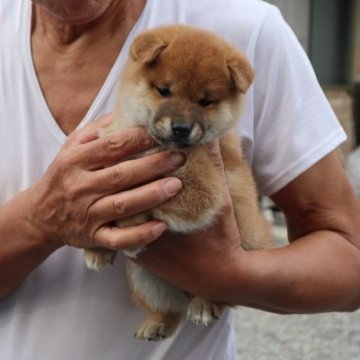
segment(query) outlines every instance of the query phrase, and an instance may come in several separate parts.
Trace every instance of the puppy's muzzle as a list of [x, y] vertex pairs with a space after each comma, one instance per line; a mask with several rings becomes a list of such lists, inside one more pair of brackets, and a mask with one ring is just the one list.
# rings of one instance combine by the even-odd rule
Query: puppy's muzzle
[[194, 104], [188, 101], [171, 99], [162, 104], [151, 122], [150, 127], [151, 133], [155, 139], [163, 146], [171, 148], [184, 148], [196, 145], [199, 143], [205, 132], [204, 123], [204, 113], [201, 107]]
[[183, 121], [171, 121], [171, 128], [172, 136], [175, 142], [178, 143], [187, 142], [189, 139], [193, 128], [193, 124], [190, 124]]

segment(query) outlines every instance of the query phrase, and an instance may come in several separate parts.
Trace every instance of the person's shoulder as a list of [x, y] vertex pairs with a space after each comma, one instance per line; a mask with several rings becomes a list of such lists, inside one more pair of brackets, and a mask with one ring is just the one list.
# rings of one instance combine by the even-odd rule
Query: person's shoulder
[[190, 25], [196, 26], [207, 29], [216, 33], [242, 48], [246, 48], [249, 41], [260, 28], [265, 19], [269, 17], [270, 13], [278, 11], [273, 5], [261, 0], [172, 0], [171, 4], [181, 17], [181, 21]]
[[[247, 12], [260, 11], [266, 11], [274, 6], [265, 1], [261, 0], [200, 0], [196, 1], [190, 0], [173, 0], [172, 3], [174, 4], [178, 3], [180, 6], [180, 4], [189, 10], [194, 9], [194, 10], [201, 9], [212, 10], [216, 12], [220, 9], [227, 8], [235, 11], [239, 11], [238, 16]], [[208, 14], [204, 13], [204, 18]]]
[[244, 24], [258, 23], [263, 17], [268, 12], [275, 8], [274, 6], [262, 0], [200, 0], [196, 1], [190, 0], [175, 0], [173, 4], [178, 3], [181, 8], [185, 9], [186, 13], [195, 17], [196, 16], [202, 18], [204, 22], [209, 22], [213, 18], [223, 19], [223, 21], [235, 21], [239, 23], [244, 22]]

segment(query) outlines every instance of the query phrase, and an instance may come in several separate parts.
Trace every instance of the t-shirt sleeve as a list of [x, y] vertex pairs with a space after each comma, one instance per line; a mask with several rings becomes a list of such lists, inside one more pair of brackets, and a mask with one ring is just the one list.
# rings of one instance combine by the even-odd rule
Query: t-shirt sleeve
[[257, 34], [254, 57], [255, 80], [253, 89], [254, 119], [252, 159], [252, 166], [260, 193], [270, 195], [278, 191], [338, 146], [346, 137], [319, 84], [306, 54], [291, 30], [275, 7], [270, 7]]

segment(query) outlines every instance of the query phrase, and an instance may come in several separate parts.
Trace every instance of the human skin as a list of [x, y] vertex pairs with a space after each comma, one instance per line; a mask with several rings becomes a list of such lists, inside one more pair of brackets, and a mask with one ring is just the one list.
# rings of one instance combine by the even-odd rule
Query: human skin
[[[31, 42], [34, 67], [45, 99], [51, 112], [65, 134], [69, 134], [75, 129], [90, 107], [106, 79], [129, 33], [140, 14], [145, 4], [144, 0], [131, 1], [121, 0], [101, 0], [96, 2], [100, 4], [98, 8], [85, 5], [94, 3], [94, 0], [84, 0], [78, 1], [68, 0], [64, 1], [56, 0], [37, 0], [41, 5], [33, 5], [33, 24]], [[73, 4], [76, 4], [75, 11]], [[53, 86], [55, 82], [57, 86]]]
[[[278, 313], [308, 313], [332, 311], [349, 311], [358, 310], [360, 303], [360, 214], [359, 203], [353, 192], [346, 175], [335, 153], [331, 153], [271, 197], [284, 211], [287, 221], [290, 245], [279, 249], [246, 251], [241, 248], [241, 242], [234, 227], [232, 209], [229, 201], [218, 224], [206, 231], [188, 236], [170, 236], [165, 235], [149, 246], [147, 250], [140, 254], [138, 262], [174, 284], [190, 292], [209, 299], [258, 308]], [[222, 172], [221, 157], [218, 152], [218, 169]]]
[[91, 21], [99, 19], [107, 10], [112, 8], [113, 5], [127, 6], [126, 2], [122, 1], [119, 2], [110, 0], [70, 0], [65, 0], [61, 1], [57, 0], [32, 0], [35, 4], [39, 5], [41, 10], [48, 13], [56, 22], [78, 25], [83, 23], [85, 25]]
[[[39, 182], [0, 208], [0, 296], [5, 296], [16, 288], [37, 265], [53, 252], [65, 245], [80, 247], [102, 246], [112, 249], [122, 249], [147, 244], [147, 250], [140, 254], [139, 262], [169, 281], [190, 292], [210, 299], [259, 308], [280, 313], [294, 313], [329, 311], [347, 311], [359, 308], [360, 298], [360, 214], [359, 205], [345, 174], [335, 155], [331, 153], [271, 197], [284, 211], [288, 225], [291, 244], [281, 249], [248, 251], [243, 250], [233, 216], [232, 204], [229, 195], [221, 218], [211, 229], [190, 236], [166, 235], [155, 241], [165, 230], [164, 224], [151, 222], [131, 229], [108, 228], [106, 221], [113, 217], [136, 213], [173, 195], [176, 191], [166, 191], [165, 178], [131, 191], [114, 192], [114, 178], [117, 182], [116, 189], [125, 190], [139, 168], [144, 177], [137, 182], [145, 182], [167, 172], [176, 165], [169, 163], [170, 153], [157, 154], [146, 173], [140, 160], [125, 162], [101, 171], [94, 171], [90, 154], [103, 153], [98, 165], [122, 160], [124, 154], [142, 150], [140, 143], [150, 140], [141, 131], [115, 134], [112, 138], [96, 139], [97, 124], [70, 135], [68, 143]], [[84, 6], [91, 0], [83, 0], [75, 11], [70, 0], [39, 0], [34, 9], [32, 41], [33, 56], [38, 78], [48, 105], [59, 125], [66, 134], [71, 134], [87, 111], [108, 73], [129, 31], [141, 12], [144, 2], [133, 2], [122, 0], [105, 0], [95, 13], [93, 7]], [[96, 209], [90, 214], [77, 213], [75, 203], [80, 199], [82, 203], [94, 201], [94, 196], [98, 196]], [[223, 174], [223, 167], [219, 149], [215, 146], [208, 150], [219, 171]], [[69, 199], [61, 213], [55, 212], [54, 199]], [[58, 186], [55, 175], [60, 172], [67, 174], [63, 186]], [[59, 219], [69, 222], [65, 232], [59, 232]], [[62, 189], [58, 196], [48, 196], [54, 187]], [[115, 157], [113, 150], [121, 147], [122, 151]], [[65, 186], [71, 182], [80, 187]], [[121, 208], [121, 215], [114, 210]], [[56, 81], [57, 87], [50, 86]], [[6, 241], [11, 236], [13, 242]], [[82, 179], [81, 183], [72, 180]]]
[[[166, 228], [164, 223], [154, 221], [128, 229], [110, 228], [108, 222], [125, 217], [152, 207], [174, 195], [181, 187], [181, 182], [175, 178], [159, 179], [182, 164], [183, 158], [169, 152], [153, 155], [144, 160], [120, 161], [126, 157], [154, 146], [146, 131], [138, 129], [119, 132], [98, 139], [98, 131], [110, 122], [109, 115], [84, 129], [74, 131], [92, 103], [116, 57], [128, 32], [140, 13], [144, 2], [139, 1], [134, 4], [123, 1], [103, 1], [94, 14], [94, 7], [81, 6], [92, 1], [78, 2], [78, 16], [81, 12], [81, 21], [75, 22], [72, 7], [73, 1], [56, 1], [41, 1], [41, 7], [35, 3], [33, 14], [32, 46], [35, 69], [49, 108], [64, 133], [71, 134], [59, 154], [39, 181], [0, 207], [0, 297], [4, 297], [18, 286], [30, 272], [52, 253], [61, 247], [67, 245], [84, 248], [96, 246], [118, 250], [129, 247], [142, 246], [160, 235]], [[89, 61], [79, 63], [79, 59], [90, 53], [100, 54], [99, 58], [92, 56]], [[108, 45], [105, 50], [103, 43], [95, 40], [103, 37]], [[110, 25], [115, 40], [108, 34]], [[122, 25], [115, 19], [126, 18]], [[136, 185], [140, 186], [132, 191], [127, 189]]]
[[113, 221], [130, 216], [136, 213], [145, 211], [174, 196], [181, 187], [180, 179], [168, 177], [159, 179], [182, 164], [183, 158], [169, 152], [164, 152], [150, 156], [145, 159], [122, 161], [126, 157], [154, 146], [144, 129], [133, 129], [114, 133], [110, 136], [97, 138], [98, 130], [110, 121], [105, 117], [98, 122], [73, 133], [41, 179], [31, 187], [16, 196], [0, 208], [0, 299], [12, 291], [25, 279], [28, 274], [53, 252], [65, 245], [81, 248], [102, 247], [119, 250], [137, 246], [144, 246], [165, 231], [167, 225], [158, 221], [151, 221], [141, 225], [122, 229], [108, 225]]

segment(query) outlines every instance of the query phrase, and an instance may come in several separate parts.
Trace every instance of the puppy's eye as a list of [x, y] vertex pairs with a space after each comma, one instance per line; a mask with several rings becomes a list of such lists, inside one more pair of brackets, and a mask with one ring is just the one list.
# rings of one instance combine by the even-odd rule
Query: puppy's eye
[[207, 98], [203, 98], [199, 100], [198, 103], [199, 105], [203, 107], [207, 107], [213, 104], [215, 101], [211, 99]]
[[156, 89], [161, 96], [167, 98], [172, 96], [172, 92], [171, 92], [170, 88], [166, 87], [156, 87]]

